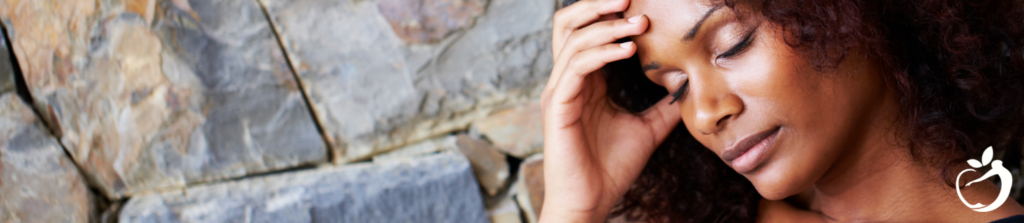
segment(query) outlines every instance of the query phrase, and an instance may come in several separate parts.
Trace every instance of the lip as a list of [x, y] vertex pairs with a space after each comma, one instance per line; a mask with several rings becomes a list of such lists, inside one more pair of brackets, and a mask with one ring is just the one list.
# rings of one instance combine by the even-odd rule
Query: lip
[[781, 127], [776, 127], [769, 130], [763, 131], [747, 137], [733, 146], [723, 151], [722, 156], [723, 160], [731, 163], [733, 168], [739, 173], [743, 173], [751, 171], [761, 163], [767, 151], [774, 143], [778, 133]]

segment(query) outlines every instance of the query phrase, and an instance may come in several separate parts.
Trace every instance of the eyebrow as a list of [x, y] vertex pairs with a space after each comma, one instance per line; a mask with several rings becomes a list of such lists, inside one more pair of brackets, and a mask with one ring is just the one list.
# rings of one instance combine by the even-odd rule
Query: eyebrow
[[693, 40], [695, 37], [698, 31], [705, 21], [716, 11], [722, 7], [722, 5], [718, 5], [707, 11], [695, 25], [696, 26], [692, 27], [690, 31], [685, 35], [684, 40], [689, 41]]
[[645, 65], [642, 66], [642, 71], [645, 72], [652, 70], [660, 69], [661, 65], [657, 62], [652, 62], [652, 63]]
[[[694, 26], [690, 30], [684, 37], [684, 41], [692, 41], [695, 37], [698, 31], [705, 21], [716, 11], [722, 7], [722, 5], [717, 5], [712, 8], [708, 10]], [[658, 62], [653, 62], [642, 66], [642, 71], [645, 72], [652, 70], [656, 70], [662, 68]]]

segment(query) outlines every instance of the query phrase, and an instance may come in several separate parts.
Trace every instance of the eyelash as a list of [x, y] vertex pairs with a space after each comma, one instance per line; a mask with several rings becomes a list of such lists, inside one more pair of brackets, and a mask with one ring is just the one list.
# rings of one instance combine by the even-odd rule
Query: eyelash
[[756, 28], [753, 30], [746, 34], [746, 35], [741, 42], [737, 44], [732, 48], [725, 52], [719, 55], [718, 58], [728, 58], [736, 55], [743, 52], [751, 44]]
[[[744, 38], [742, 41], [727, 51], [719, 55], [718, 58], [729, 58], [741, 53], [746, 49], [747, 49], [752, 41], [756, 28], [754, 30], [750, 31]], [[670, 95], [673, 97], [669, 104], [672, 104], [679, 100], [682, 95], [688, 88], [689, 81], [687, 81], [677, 90]]]
[[670, 105], [677, 101], [681, 96], [684, 91], [688, 88], [689, 81], [687, 81], [676, 91], [671, 94], [671, 95], [673, 98], [669, 103]]

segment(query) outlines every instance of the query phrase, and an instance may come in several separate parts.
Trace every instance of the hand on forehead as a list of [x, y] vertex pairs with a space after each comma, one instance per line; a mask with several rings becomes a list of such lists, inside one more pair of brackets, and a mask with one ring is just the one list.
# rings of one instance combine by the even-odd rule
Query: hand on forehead
[[716, 7], [710, 2], [694, 0], [630, 0], [630, 6], [621, 14], [626, 18], [638, 15], [646, 15], [650, 20], [667, 23], [663, 25], [682, 26], [693, 26], [710, 11]]

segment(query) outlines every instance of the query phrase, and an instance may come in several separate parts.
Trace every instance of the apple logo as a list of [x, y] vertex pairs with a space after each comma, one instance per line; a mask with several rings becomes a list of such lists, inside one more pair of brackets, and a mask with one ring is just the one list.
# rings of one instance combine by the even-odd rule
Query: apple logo
[[[1009, 170], [1003, 167], [1001, 160], [992, 160], [993, 156], [992, 146], [990, 146], [983, 152], [981, 161], [973, 159], [966, 160], [972, 168], [963, 170], [957, 175], [956, 187], [957, 193], [961, 201], [968, 207], [978, 212], [988, 212], [996, 209], [1002, 205], [1006, 200], [1008, 198], [1012, 182], [1012, 176]], [[966, 201], [961, 193], [959, 184], [961, 175], [967, 172], [975, 172], [975, 168], [980, 168], [990, 164], [992, 168], [981, 177], [980, 178], [967, 183], [964, 188], [970, 186], [974, 183], [983, 181], [994, 176], [998, 176], [1001, 183], [1001, 189], [995, 201], [988, 205], [983, 205], [980, 203], [970, 204]]]

